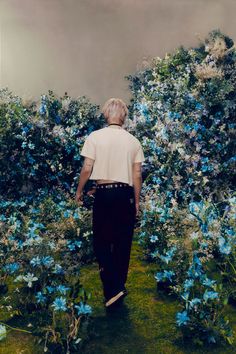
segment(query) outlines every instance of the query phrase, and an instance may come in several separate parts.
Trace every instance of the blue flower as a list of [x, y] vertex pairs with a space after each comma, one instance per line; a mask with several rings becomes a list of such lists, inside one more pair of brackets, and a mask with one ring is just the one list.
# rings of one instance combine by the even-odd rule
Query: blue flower
[[189, 177], [188, 182], [186, 182], [190, 185], [194, 184], [194, 182], [193, 178]]
[[187, 272], [188, 276], [191, 278], [197, 278], [201, 276], [203, 272], [200, 259], [195, 255], [194, 254], [193, 263], [189, 268]]
[[200, 127], [201, 126], [197, 123], [196, 123], [193, 125], [193, 129], [197, 131]]
[[41, 264], [41, 258], [40, 260], [39, 256], [35, 256], [37, 257], [32, 258], [30, 262], [30, 263], [33, 267], [38, 266]]
[[163, 272], [157, 272], [154, 277], [156, 277], [154, 278], [158, 281], [160, 281], [164, 279], [169, 279], [167, 280], [172, 281], [172, 279], [171, 278], [176, 274], [172, 271], [163, 270], [165, 271]]
[[213, 291], [209, 291], [207, 289], [203, 295], [204, 300], [207, 302], [209, 298], [211, 300], [219, 298], [218, 297], [218, 292]]
[[64, 271], [61, 265], [59, 264], [55, 264], [54, 268], [52, 272], [52, 273], [57, 274], [64, 274]]
[[69, 218], [71, 215], [71, 210], [67, 210], [63, 212], [65, 213], [63, 214], [65, 218]]
[[67, 310], [66, 303], [66, 298], [61, 297], [57, 297], [54, 301], [52, 305], [53, 308], [54, 306], [54, 310], [57, 311], [65, 311]]
[[181, 118], [181, 114], [178, 112], [174, 112], [168, 111], [168, 116], [171, 120], [173, 117], [173, 119], [177, 118], [177, 119]]
[[178, 325], [179, 326], [184, 325], [188, 324], [187, 323], [190, 319], [186, 310], [182, 312], [178, 312], [176, 315], [176, 321]]
[[184, 127], [184, 131], [186, 132], [190, 132], [192, 129], [192, 127], [188, 124], [187, 123]]
[[46, 286], [47, 291], [51, 294], [51, 292], [52, 294], [55, 289], [54, 287], [50, 286]]
[[75, 305], [75, 307], [77, 310], [78, 311], [78, 315], [83, 315], [84, 313], [84, 315], [92, 313], [92, 309], [90, 305], [86, 304], [85, 305], [82, 301], [79, 305]]
[[136, 103], [136, 107], [139, 112], [145, 117], [148, 119], [149, 117], [149, 113], [147, 105], [143, 103]]
[[42, 95], [41, 98], [41, 104], [38, 112], [39, 112], [40, 115], [45, 115], [47, 111], [47, 107], [46, 103], [47, 99], [46, 100], [46, 95]]
[[29, 149], [34, 149], [35, 147], [36, 146], [32, 143], [29, 143], [28, 145]]
[[226, 232], [228, 236], [235, 236], [235, 231], [232, 229], [227, 229]]
[[198, 254], [194, 254], [193, 259], [193, 263], [199, 266], [203, 265], [202, 264], [201, 261], [197, 255]]
[[57, 289], [56, 287], [57, 291], [58, 291], [64, 295], [66, 294], [66, 290], [67, 291], [71, 288], [67, 287], [63, 286], [65, 285], [59, 285], [58, 287], [57, 285]]
[[155, 242], [158, 240], [158, 236], [154, 235], [151, 235], [150, 238], [150, 242], [154, 243]]
[[29, 127], [25, 126], [26, 127], [22, 127], [22, 131], [27, 133], [29, 131]]
[[210, 279], [206, 277], [202, 282], [202, 284], [210, 287], [213, 287], [216, 282], [215, 280], [210, 280]]
[[27, 142], [25, 141], [23, 141], [21, 145], [22, 148], [25, 148], [27, 146]]
[[41, 115], [45, 115], [46, 113], [46, 105], [45, 104], [41, 104], [39, 110], [39, 114]]
[[192, 308], [198, 304], [202, 303], [200, 302], [202, 301], [198, 298], [193, 298], [189, 303], [190, 308]]
[[186, 290], [193, 286], [194, 282], [194, 280], [192, 279], [186, 279], [184, 283], [184, 289]]
[[43, 294], [40, 290], [35, 296], [37, 300], [37, 303], [45, 303], [46, 299], [46, 296], [44, 295]]
[[74, 212], [73, 217], [75, 219], [79, 219], [79, 215], [78, 212]]
[[151, 252], [150, 255], [152, 258], [156, 258], [159, 254], [159, 252], [157, 251], [153, 251], [155, 252]]
[[69, 240], [68, 242], [67, 240], [67, 245], [69, 249], [70, 250], [72, 251], [76, 249], [77, 248], [81, 248], [82, 244], [82, 241], [75, 241], [73, 242]]
[[166, 263], [168, 264], [172, 259], [173, 256], [176, 249], [176, 246], [173, 246], [173, 247], [169, 249], [166, 253], [166, 255], [159, 255], [160, 259], [161, 259]]
[[203, 105], [202, 104], [197, 102], [195, 106], [195, 107], [197, 110], [201, 110], [203, 107]]
[[154, 277], [157, 281], [161, 281], [163, 278], [163, 273], [161, 272], [157, 272]]
[[42, 261], [41, 259], [43, 265], [47, 267], [49, 267], [54, 263], [54, 259], [50, 256], [46, 256], [42, 257]]
[[20, 267], [20, 265], [19, 264], [15, 262], [16, 263], [10, 263], [5, 265], [3, 268], [6, 272], [12, 274], [17, 271]]
[[208, 232], [208, 225], [206, 223], [202, 223], [200, 227], [201, 231], [204, 233]]
[[230, 245], [226, 243], [226, 241], [224, 237], [220, 236], [218, 241], [219, 249], [222, 254], [226, 254], [226, 255], [230, 254], [231, 250], [231, 246]]

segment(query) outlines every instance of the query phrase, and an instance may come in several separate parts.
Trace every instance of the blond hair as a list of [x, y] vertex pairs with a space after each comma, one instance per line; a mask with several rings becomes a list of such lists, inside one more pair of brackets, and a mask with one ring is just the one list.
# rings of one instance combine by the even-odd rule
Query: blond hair
[[102, 108], [102, 112], [106, 120], [118, 117], [122, 122], [123, 124], [128, 114], [128, 110], [127, 106], [123, 100], [118, 98], [111, 98], [107, 100]]

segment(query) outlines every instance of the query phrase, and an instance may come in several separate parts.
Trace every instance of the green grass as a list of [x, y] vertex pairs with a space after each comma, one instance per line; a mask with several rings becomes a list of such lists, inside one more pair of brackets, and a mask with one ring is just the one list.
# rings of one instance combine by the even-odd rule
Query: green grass
[[[135, 239], [133, 240], [131, 256], [128, 278], [126, 285], [129, 293], [125, 299], [123, 305], [108, 314], [102, 302], [103, 298], [102, 288], [97, 264], [92, 264], [82, 269], [81, 276], [81, 281], [87, 291], [91, 292], [92, 296], [90, 303], [93, 307], [93, 321], [90, 329], [91, 333], [91, 337], [87, 344], [83, 347], [82, 354], [114, 354], [121, 354], [125, 353], [136, 354], [142, 353], [149, 354], [179, 354], [183, 353], [190, 354], [210, 353], [219, 354], [236, 353], [236, 347], [224, 346], [213, 347], [206, 349], [194, 347], [193, 345], [184, 343], [180, 332], [175, 324], [175, 314], [180, 308], [178, 301], [156, 290], [156, 282], [154, 276], [156, 270], [156, 266], [142, 261], [142, 250]], [[227, 312], [235, 331], [236, 329], [236, 308], [228, 307]]]
[[[189, 354], [202, 354], [206, 353], [219, 354], [229, 354], [236, 353], [236, 347], [228, 346], [221, 346], [205, 348], [198, 348], [190, 344], [183, 343], [180, 331], [175, 325], [175, 314], [180, 308], [178, 301], [157, 291], [154, 275], [157, 267], [153, 264], [148, 264], [142, 260], [142, 250], [138, 244], [136, 239], [133, 240], [128, 279], [126, 286], [129, 292], [122, 306], [112, 311], [107, 312], [103, 303], [103, 295], [101, 281], [99, 275], [97, 262], [86, 266], [81, 269], [81, 282], [87, 291], [91, 293], [91, 298], [88, 303], [93, 307], [93, 312], [89, 327], [89, 338], [83, 345], [80, 353], [87, 354], [122, 354], [126, 353], [133, 354], [180, 354], [184, 353]], [[0, 354], [34, 354], [43, 353], [43, 348], [33, 344], [33, 336], [18, 332], [12, 331], [5, 340], [0, 342]], [[226, 311], [235, 331], [236, 331], [236, 308], [227, 305]]]

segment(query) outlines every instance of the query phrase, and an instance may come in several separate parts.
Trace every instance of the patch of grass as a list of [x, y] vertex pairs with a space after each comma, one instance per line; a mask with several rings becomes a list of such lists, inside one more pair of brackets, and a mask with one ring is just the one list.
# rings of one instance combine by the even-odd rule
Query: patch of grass
[[[202, 354], [211, 352], [213, 354], [229, 354], [236, 353], [236, 348], [225, 346], [197, 348], [190, 343], [188, 345], [182, 341], [182, 336], [175, 324], [175, 314], [180, 308], [178, 301], [172, 297], [157, 291], [156, 283], [154, 275], [157, 269], [156, 265], [145, 262], [142, 258], [142, 250], [137, 241], [135, 236], [132, 247], [128, 279], [126, 285], [129, 293], [125, 299], [123, 305], [109, 312], [106, 311], [103, 302], [102, 284], [99, 276], [98, 265], [94, 263], [81, 269], [81, 281], [87, 291], [91, 293], [90, 303], [93, 308], [93, 317], [90, 327], [90, 338], [83, 347], [82, 354], [121, 354], [126, 353], [137, 354], [141, 353], [150, 354], [180, 354], [184, 353], [189, 354]], [[236, 310], [229, 306], [227, 309], [231, 321], [236, 329]]]
[[42, 347], [35, 344], [35, 338], [33, 335], [20, 333], [21, 332], [12, 331], [7, 335], [6, 339], [5, 339], [0, 342], [0, 354], [41, 354], [43, 353], [43, 349]]

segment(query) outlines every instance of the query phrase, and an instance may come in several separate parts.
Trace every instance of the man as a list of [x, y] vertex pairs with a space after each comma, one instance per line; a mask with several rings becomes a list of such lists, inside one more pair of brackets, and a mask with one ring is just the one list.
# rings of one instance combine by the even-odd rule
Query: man
[[127, 131], [122, 127], [128, 114], [128, 110], [126, 105], [121, 99], [111, 98], [103, 105], [102, 112], [108, 125], [103, 128], [92, 132], [85, 141], [80, 154], [85, 157], [84, 163], [80, 175], [79, 183], [76, 194], [76, 200], [80, 205], [83, 200], [82, 191], [88, 179], [96, 180], [96, 188], [88, 193], [91, 194], [95, 193], [93, 208], [93, 241], [94, 251], [99, 265], [100, 277], [103, 285], [103, 289], [105, 300], [105, 305], [107, 308], [119, 302], [128, 294], [125, 285], [127, 278], [132, 240], [134, 229], [135, 219], [139, 214], [139, 204], [142, 181], [142, 176], [141, 163], [145, 160], [142, 147], [138, 139]]

